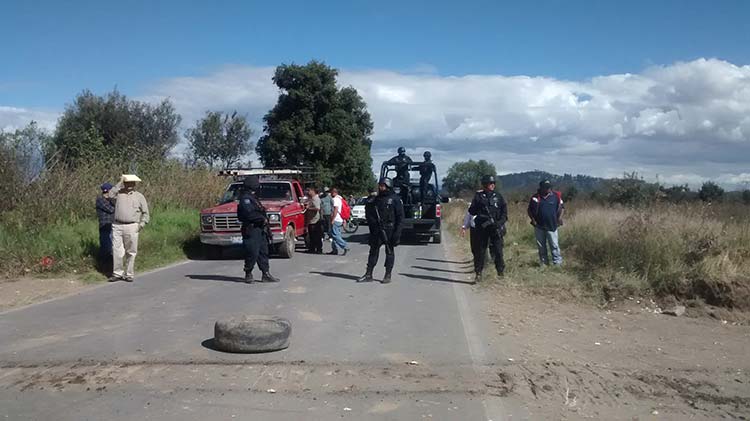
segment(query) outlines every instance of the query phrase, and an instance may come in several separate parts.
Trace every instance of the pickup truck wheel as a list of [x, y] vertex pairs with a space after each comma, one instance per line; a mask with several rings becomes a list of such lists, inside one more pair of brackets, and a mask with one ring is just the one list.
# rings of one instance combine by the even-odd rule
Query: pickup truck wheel
[[279, 246], [279, 255], [284, 258], [290, 258], [293, 256], [295, 249], [295, 234], [294, 229], [291, 225], [286, 228], [283, 241]]
[[249, 316], [243, 315], [220, 320], [215, 323], [214, 334], [214, 345], [216, 349], [227, 352], [240, 353], [254, 353], [275, 351], [288, 348], [291, 332], [291, 324], [287, 319], [271, 316]]
[[441, 242], [441, 233], [438, 233], [433, 235], [433, 242], [437, 244], [440, 244]]

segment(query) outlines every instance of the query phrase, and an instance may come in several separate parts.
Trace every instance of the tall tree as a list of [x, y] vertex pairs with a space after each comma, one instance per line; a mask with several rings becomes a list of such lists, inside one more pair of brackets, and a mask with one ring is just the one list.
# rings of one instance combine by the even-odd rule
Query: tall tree
[[169, 100], [164, 100], [156, 105], [132, 100], [115, 90], [103, 96], [98, 96], [89, 91], [84, 91], [76, 97], [75, 102], [67, 107], [59, 121], [53, 139], [54, 148], [50, 153], [55, 153], [68, 164], [76, 165], [83, 161], [105, 157], [119, 157], [125, 160], [152, 159], [165, 159], [170, 149], [178, 142], [177, 128], [182, 120]]
[[446, 176], [443, 180], [443, 187], [450, 195], [455, 197], [463, 193], [477, 190], [481, 187], [480, 182], [482, 176], [487, 175], [496, 175], [496, 170], [494, 165], [484, 160], [475, 161], [471, 160], [468, 161], [454, 163], [449, 169]]
[[196, 122], [196, 127], [186, 130], [186, 136], [192, 156], [197, 162], [201, 162], [211, 167], [218, 164], [226, 168], [238, 165], [242, 157], [250, 151], [252, 146], [250, 140], [252, 132], [245, 116], [238, 115], [236, 111], [231, 114], [224, 115], [220, 112], [208, 111], [204, 117]]
[[281, 92], [276, 105], [264, 117], [266, 134], [258, 140], [256, 151], [264, 165], [273, 167], [280, 166], [310, 166], [318, 173], [317, 179], [322, 183], [336, 185], [353, 192], [364, 192], [373, 185], [374, 181], [371, 167], [372, 161], [370, 154], [373, 125], [365, 103], [353, 87], [338, 88], [336, 84], [337, 70], [321, 62], [313, 61], [305, 65], [284, 64], [277, 67], [273, 79]]

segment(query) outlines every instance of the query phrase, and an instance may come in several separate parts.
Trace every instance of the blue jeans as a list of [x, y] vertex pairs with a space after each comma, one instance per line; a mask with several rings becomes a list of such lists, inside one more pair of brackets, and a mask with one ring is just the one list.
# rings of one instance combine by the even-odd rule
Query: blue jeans
[[563, 260], [561, 255], [558, 238], [558, 231], [545, 231], [535, 226], [535, 234], [538, 250], [540, 261], [543, 264], [549, 264], [547, 249], [548, 243], [552, 257], [552, 263], [555, 265], [561, 265]]
[[331, 236], [333, 240], [332, 247], [332, 251], [337, 251], [339, 247], [344, 250], [348, 249], [348, 245], [346, 241], [342, 237], [342, 232], [343, 224], [340, 222], [333, 222], [331, 230]]

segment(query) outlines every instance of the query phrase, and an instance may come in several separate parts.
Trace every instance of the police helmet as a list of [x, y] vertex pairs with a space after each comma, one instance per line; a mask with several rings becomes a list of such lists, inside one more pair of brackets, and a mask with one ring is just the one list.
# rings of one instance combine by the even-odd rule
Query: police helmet
[[425, 160], [426, 160], [426, 161], [431, 159], [431, 152], [427, 151], [425, 151], [423, 155]]
[[406, 151], [407, 150], [403, 147], [399, 147], [398, 150], [398, 154], [404, 154]]
[[391, 178], [386, 177], [382, 177], [379, 181], [378, 185], [385, 185], [388, 189], [392, 189], [393, 187], [393, 182]]
[[495, 184], [495, 177], [491, 175], [486, 175], [481, 177], [481, 184], [484, 186], [491, 184]]
[[252, 191], [256, 191], [260, 188], [260, 184], [259, 177], [257, 176], [249, 176], [244, 178], [243, 182], [243, 186], [244, 188]]

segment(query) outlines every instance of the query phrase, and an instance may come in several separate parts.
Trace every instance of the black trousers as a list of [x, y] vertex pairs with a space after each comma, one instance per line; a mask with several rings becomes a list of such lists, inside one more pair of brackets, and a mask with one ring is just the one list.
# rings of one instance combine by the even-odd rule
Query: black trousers
[[471, 228], [470, 235], [471, 250], [473, 255], [475, 272], [480, 273], [483, 271], [485, 264], [486, 251], [489, 245], [497, 272], [500, 274], [504, 273], [505, 267], [503, 256], [503, 238], [497, 229], [493, 227], [486, 228], [477, 227]]
[[[385, 245], [385, 241], [379, 232], [371, 232], [369, 238], [369, 244], [370, 248], [368, 257], [367, 270], [371, 272], [378, 263], [380, 252], [380, 248]], [[390, 272], [394, 266], [395, 260], [395, 250], [391, 247], [390, 253], [386, 248], [385, 267], [387, 272]], [[386, 229], [386, 233], [389, 240], [393, 237], [393, 230]]]
[[251, 272], [257, 263], [259, 269], [264, 273], [269, 272], [269, 257], [268, 240], [267, 235], [264, 229], [260, 227], [243, 228], [243, 245], [245, 252], [244, 272]]
[[309, 246], [309, 251], [313, 253], [322, 253], [323, 249], [323, 230], [322, 219], [314, 224], [308, 224]]
[[98, 256], [98, 266], [101, 271], [105, 273], [111, 273], [113, 263], [112, 240], [112, 224], [106, 224], [99, 227], [99, 242], [100, 244]]
[[321, 214], [321, 230], [322, 228], [324, 234], [326, 234], [330, 235], [331, 229], [331, 214], [325, 215]]

